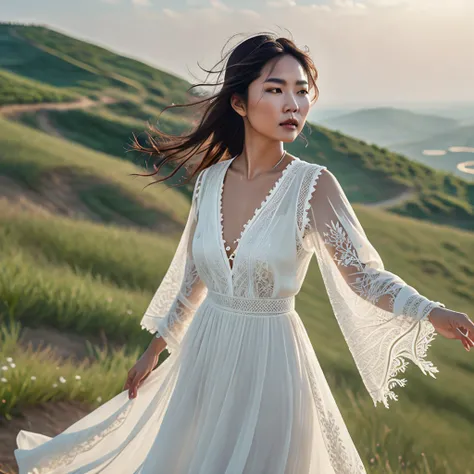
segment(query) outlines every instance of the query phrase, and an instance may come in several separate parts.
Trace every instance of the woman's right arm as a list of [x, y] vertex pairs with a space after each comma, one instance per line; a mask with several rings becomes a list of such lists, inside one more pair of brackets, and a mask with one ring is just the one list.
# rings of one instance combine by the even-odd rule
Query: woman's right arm
[[130, 370], [129, 370], [126, 381], [123, 387], [123, 390], [129, 390], [129, 398], [136, 398], [138, 389], [153, 370], [154, 370], [158, 363], [160, 353], [165, 349], [167, 344], [164, 338], [155, 336], [152, 339], [148, 347]]

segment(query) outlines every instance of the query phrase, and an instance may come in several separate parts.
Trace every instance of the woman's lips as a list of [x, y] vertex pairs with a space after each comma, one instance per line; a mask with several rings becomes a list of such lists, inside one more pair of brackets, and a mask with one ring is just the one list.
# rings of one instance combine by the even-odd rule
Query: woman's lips
[[289, 123], [285, 124], [279, 125], [289, 130], [296, 130], [296, 125], [292, 124], [287, 124]]

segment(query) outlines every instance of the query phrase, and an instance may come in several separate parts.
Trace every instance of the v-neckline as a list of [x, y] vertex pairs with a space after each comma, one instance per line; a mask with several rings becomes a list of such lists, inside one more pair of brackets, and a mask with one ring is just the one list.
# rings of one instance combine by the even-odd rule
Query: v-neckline
[[218, 201], [218, 220], [219, 238], [220, 246], [228, 271], [232, 276], [235, 265], [235, 261], [237, 256], [237, 252], [244, 236], [253, 223], [279, 187], [285, 176], [295, 162], [300, 161], [296, 156], [286, 166], [282, 171], [280, 176], [272, 186], [259, 206], [255, 209], [253, 214], [242, 227], [237, 244], [233, 252], [234, 255], [232, 267], [225, 247], [223, 231], [223, 215], [222, 202], [224, 186], [224, 183], [228, 168], [230, 165], [238, 155], [237, 155], [225, 162], [218, 185], [218, 192], [219, 196]]

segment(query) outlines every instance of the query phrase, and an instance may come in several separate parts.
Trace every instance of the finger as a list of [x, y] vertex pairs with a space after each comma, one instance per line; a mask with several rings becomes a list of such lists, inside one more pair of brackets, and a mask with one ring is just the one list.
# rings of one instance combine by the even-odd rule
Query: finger
[[136, 374], [131, 384], [130, 394], [133, 396], [136, 396], [137, 391], [139, 382], [140, 382], [140, 376], [137, 374]]
[[129, 372], [125, 383], [123, 389], [124, 390], [128, 389], [130, 386], [134, 376], [134, 372]]
[[465, 348], [465, 349], [469, 351], [471, 347], [474, 347], [473, 341], [471, 340], [467, 337], [464, 335], [468, 332], [464, 333], [461, 329], [457, 328], [457, 338], [460, 339], [463, 344]]
[[474, 323], [470, 320], [468, 316], [466, 314], [466, 336], [470, 338], [471, 340], [474, 339]]
[[458, 333], [460, 334], [460, 338], [466, 340], [469, 345], [474, 346], [474, 342], [469, 336], [469, 332], [465, 327], [461, 326], [460, 328], [457, 328]]

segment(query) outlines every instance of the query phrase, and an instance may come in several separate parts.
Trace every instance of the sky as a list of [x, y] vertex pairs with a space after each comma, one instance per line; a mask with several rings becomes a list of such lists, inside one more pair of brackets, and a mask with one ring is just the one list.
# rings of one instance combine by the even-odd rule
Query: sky
[[307, 47], [319, 73], [318, 86], [320, 93], [318, 104], [323, 107], [361, 105], [385, 106], [412, 103], [474, 102], [474, 1], [470, 0], [172, 0], [0, 0], [0, 21], [14, 21], [47, 25], [54, 29], [137, 59], [184, 78], [194, 84], [206, 81], [206, 74], [199, 66], [209, 70], [237, 43], [258, 32], [270, 32], [293, 39], [298, 47]]

